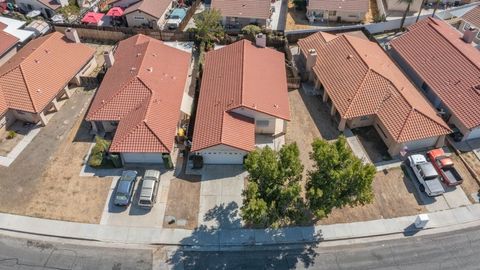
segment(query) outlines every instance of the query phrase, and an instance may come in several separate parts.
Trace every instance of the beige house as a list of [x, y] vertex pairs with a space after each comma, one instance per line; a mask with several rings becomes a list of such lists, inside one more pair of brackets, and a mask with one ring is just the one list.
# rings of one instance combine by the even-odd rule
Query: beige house
[[306, 15], [310, 22], [312, 23], [316, 21], [324, 22], [328, 21], [339, 22], [360, 22], [364, 20], [369, 8], [369, 0], [309, 0], [308, 3]]
[[[160, 29], [166, 20], [166, 15], [173, 6], [173, 2], [170, 0], [143, 0], [132, 4], [126, 8], [124, 13], [127, 23], [129, 27], [149, 27], [155, 29]], [[116, 5], [121, 6], [126, 4], [130, 4], [130, 2], [120, 1]]]
[[480, 6], [477, 6], [472, 9], [464, 14], [461, 18], [461, 22], [458, 28], [459, 31], [463, 33], [468, 32], [472, 32], [467, 34], [467, 35], [471, 35], [471, 42], [473, 42], [476, 44], [480, 45]]
[[267, 28], [270, 27], [271, 9], [271, 0], [212, 0], [211, 5], [211, 9], [219, 10], [222, 16], [222, 25], [228, 29], [240, 29], [247, 25], [252, 24]]
[[60, 107], [58, 102], [71, 96], [70, 85], [80, 85], [81, 77], [90, 74], [96, 67], [93, 49], [85, 45], [79, 43], [78, 35], [72, 30], [67, 30], [66, 34], [73, 42], [60, 33], [56, 32], [36, 39], [30, 42], [0, 68], [0, 127], [5, 128], [17, 120], [33, 123], [40, 123], [45, 126], [48, 121], [47, 114], [58, 111]]
[[451, 132], [447, 125], [428, 102], [393, 62], [378, 44], [365, 39], [344, 34], [338, 36], [322, 32], [319, 32], [298, 41], [302, 61], [300, 65], [308, 75], [325, 104], [330, 110], [331, 116], [338, 122], [338, 128], [341, 132], [347, 128], [354, 128], [371, 126], [375, 129], [387, 147], [390, 156], [397, 156], [403, 151], [414, 151], [434, 147], [440, 147], [444, 145], [445, 135]]

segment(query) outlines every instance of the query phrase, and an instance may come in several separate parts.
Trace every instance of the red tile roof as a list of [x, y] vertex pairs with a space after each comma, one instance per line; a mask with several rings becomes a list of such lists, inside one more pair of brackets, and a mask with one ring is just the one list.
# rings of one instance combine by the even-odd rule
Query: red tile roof
[[319, 10], [340, 11], [351, 12], [367, 12], [369, 8], [369, 0], [309, 0], [308, 9]]
[[213, 9], [218, 9], [224, 17], [252, 18], [261, 19], [266, 19], [270, 18], [271, 14], [270, 10], [271, 6], [271, 0], [212, 0], [211, 7]]
[[479, 28], [480, 26], [480, 6], [476, 6], [476, 7], [465, 13], [461, 18], [469, 23], [473, 26], [477, 28]]
[[319, 32], [299, 41], [298, 43], [302, 52], [308, 55], [308, 50], [315, 49], [318, 55], [316, 63], [313, 70], [339, 112], [342, 118], [349, 119], [362, 116], [376, 115], [397, 142], [405, 142], [447, 134], [451, 131], [432, 107], [381, 48], [378, 44], [359, 38], [343, 34], [338, 36]]
[[278, 118], [288, 120], [290, 119], [284, 55], [278, 51], [268, 48], [260, 48], [253, 45], [250, 41], [243, 40], [206, 54], [201, 89], [198, 103], [192, 147], [192, 151], [197, 151], [217, 145], [222, 144], [247, 151], [253, 150], [255, 146], [255, 125], [252, 119], [233, 112], [245, 109], [260, 112]]
[[12, 109], [20, 110], [35, 113], [41, 112], [51, 101], [68, 83], [92, 58], [95, 51], [86, 45], [77, 43], [73, 43], [67, 40], [64, 35], [58, 32], [32, 40], [24, 47], [12, 58], [0, 67], [0, 86], [5, 98], [7, 106]]
[[392, 47], [401, 57], [426, 83], [437, 96], [441, 99], [443, 104], [469, 129], [480, 126], [480, 113], [474, 113], [480, 111], [480, 96], [478, 88], [480, 84], [480, 52], [470, 44], [465, 43], [461, 39], [462, 34], [446, 23], [437, 19], [429, 18], [408, 28], [408, 32], [390, 42]]
[[110, 152], [171, 152], [180, 115], [180, 108], [190, 65], [190, 54], [166, 45], [161, 41], [142, 35], [137, 35], [120, 42], [114, 56], [115, 60], [114, 65], [107, 72], [86, 117], [87, 121], [120, 121], [114, 138], [110, 148]]
[[172, 2], [171, 0], [144, 0], [142, 1], [136, 2], [136, 3], [128, 7], [124, 12], [125, 16], [127, 14], [138, 10], [150, 15], [158, 19], [163, 15]]
[[0, 57], [12, 48], [18, 43], [19, 39], [12, 35], [3, 31], [1, 25], [0, 26]]

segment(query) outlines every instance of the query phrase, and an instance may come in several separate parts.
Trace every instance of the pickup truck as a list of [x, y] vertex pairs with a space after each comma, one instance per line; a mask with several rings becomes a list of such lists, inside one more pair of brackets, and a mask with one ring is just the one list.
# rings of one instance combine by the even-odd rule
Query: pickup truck
[[440, 148], [441, 149], [435, 149], [427, 152], [427, 156], [441, 177], [444, 183], [449, 186], [455, 186], [460, 184], [463, 182], [463, 178], [461, 176], [457, 171], [454, 166], [452, 159], [445, 155], [444, 151]]
[[436, 171], [432, 163], [428, 162], [424, 155], [415, 154], [408, 157], [408, 161], [409, 165], [414, 173], [419, 183], [419, 188], [421, 192], [425, 192], [430, 197], [442, 195], [445, 191], [445, 190], [441, 182], [440, 177]]

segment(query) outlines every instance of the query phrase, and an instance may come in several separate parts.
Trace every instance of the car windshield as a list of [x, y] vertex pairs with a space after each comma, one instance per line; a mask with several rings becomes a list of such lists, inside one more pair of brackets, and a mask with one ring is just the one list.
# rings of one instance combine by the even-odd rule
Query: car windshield
[[432, 176], [427, 176], [424, 178], [426, 181], [433, 180], [437, 179], [437, 176], [435, 175], [430, 175]]
[[116, 195], [116, 199], [119, 200], [127, 200], [127, 195], [122, 193], [120, 193]]

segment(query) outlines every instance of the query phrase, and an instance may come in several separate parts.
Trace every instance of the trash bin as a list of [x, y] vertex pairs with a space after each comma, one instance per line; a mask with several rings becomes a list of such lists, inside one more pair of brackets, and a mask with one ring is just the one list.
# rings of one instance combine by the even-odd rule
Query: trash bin
[[162, 156], [164, 167], [165, 165], [165, 169], [173, 169], [173, 163], [170, 155], [168, 154], [163, 154]]
[[429, 218], [427, 214], [419, 214], [416, 219], [414, 224], [417, 229], [421, 229], [425, 228], [429, 220]]

